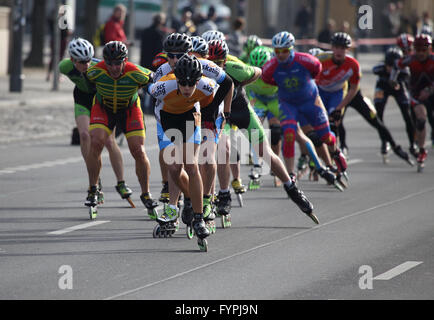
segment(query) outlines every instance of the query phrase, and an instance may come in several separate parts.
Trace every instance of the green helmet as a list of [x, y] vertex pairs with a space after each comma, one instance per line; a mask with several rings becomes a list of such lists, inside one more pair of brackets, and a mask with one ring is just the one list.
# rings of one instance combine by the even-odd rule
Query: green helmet
[[252, 51], [249, 56], [249, 61], [250, 65], [257, 67], [262, 68], [262, 66], [272, 58], [272, 51], [270, 48], [263, 46], [259, 46], [252, 50]]
[[244, 50], [248, 53], [249, 53], [254, 49], [259, 46], [262, 46], [262, 41], [258, 36], [254, 35], [250, 35], [244, 44]]

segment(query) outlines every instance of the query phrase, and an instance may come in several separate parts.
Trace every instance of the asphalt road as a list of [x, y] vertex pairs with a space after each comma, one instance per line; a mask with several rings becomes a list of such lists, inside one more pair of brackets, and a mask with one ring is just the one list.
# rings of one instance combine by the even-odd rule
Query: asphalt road
[[[208, 238], [209, 253], [200, 252], [195, 240], [186, 239], [184, 225], [171, 239], [153, 239], [152, 230], [156, 223], [148, 219], [139, 198], [139, 188], [132, 159], [125, 144], [121, 148], [124, 155], [126, 182], [134, 189], [133, 199], [138, 208], [129, 208], [128, 203], [120, 199], [114, 188], [115, 178], [104, 150], [102, 177], [106, 203], [100, 207], [98, 219], [89, 226], [88, 209], [83, 205], [87, 187], [87, 174], [78, 148], [69, 145], [69, 137], [49, 138], [42, 141], [32, 140], [0, 145], [1, 160], [0, 169], [0, 299], [115, 299], [176, 300], [265, 299], [434, 299], [434, 210], [433, 157], [429, 154], [424, 173], [420, 173], [392, 154], [388, 165], [383, 164], [379, 151], [380, 145], [377, 133], [351, 108], [345, 118], [349, 151], [350, 187], [342, 193], [320, 182], [301, 179], [298, 183], [313, 203], [321, 224], [317, 226], [288, 200], [283, 188], [273, 188], [271, 175], [264, 175], [262, 189], [244, 194], [244, 207], [239, 209], [234, 198], [231, 229], [218, 228], [217, 233]], [[156, 198], [161, 188], [155, 134], [155, 124], [148, 120], [147, 151], [152, 165], [151, 190]], [[391, 102], [385, 113], [386, 123], [397, 141], [408, 149], [403, 122], [397, 106]], [[249, 167], [243, 165], [242, 174], [247, 183]]]

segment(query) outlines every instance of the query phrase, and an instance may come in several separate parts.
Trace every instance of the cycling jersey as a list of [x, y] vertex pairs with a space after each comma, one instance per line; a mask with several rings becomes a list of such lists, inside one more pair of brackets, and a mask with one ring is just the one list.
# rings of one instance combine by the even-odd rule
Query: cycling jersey
[[105, 62], [102, 61], [87, 70], [87, 76], [90, 82], [95, 84], [97, 92], [96, 97], [97, 101], [102, 105], [110, 109], [116, 114], [119, 110], [130, 108], [138, 99], [138, 89], [150, 83], [151, 71], [147, 69], [127, 61], [124, 70], [120, 77], [117, 79], [113, 79], [109, 74]]
[[[201, 132], [200, 107], [204, 108], [212, 102], [217, 86], [214, 80], [204, 77], [201, 78], [196, 86], [196, 89], [191, 97], [184, 97], [179, 91], [175, 75], [170, 73], [148, 87], [148, 93], [157, 100], [155, 110], [155, 114], [157, 121], [157, 134], [159, 146], [161, 150], [173, 144], [172, 140], [166, 135], [166, 131], [170, 129], [178, 129], [182, 134], [183, 142], [192, 142], [196, 144], [200, 144], [201, 138]], [[191, 137], [186, 127], [188, 121], [194, 121], [194, 129]]]
[[[231, 113], [231, 123], [235, 125], [240, 129], [247, 129], [249, 142], [254, 144], [263, 142], [265, 132], [258, 117], [250, 105], [244, 88], [241, 83], [252, 78], [255, 74], [255, 70], [254, 68], [234, 59], [233, 61], [227, 61], [225, 65], [225, 70], [227, 73], [233, 80], [235, 88], [232, 100]], [[256, 130], [259, 134], [257, 140], [253, 141], [251, 140], [256, 136], [251, 133]], [[225, 127], [225, 134], [228, 135], [231, 127], [227, 124]]]
[[155, 111], [155, 115], [157, 116], [157, 120], [160, 120], [159, 115], [160, 110], [170, 113], [177, 114], [182, 114], [194, 108], [199, 112], [201, 107], [204, 107], [208, 105], [212, 102], [217, 86], [215, 81], [206, 77], [202, 77], [196, 86], [196, 89], [191, 97], [187, 98], [182, 95], [181, 94], [178, 89], [178, 84], [174, 74], [170, 73], [148, 87], [148, 93], [157, 100]]
[[344, 88], [348, 80], [351, 86], [358, 86], [360, 82], [361, 76], [361, 72], [359, 64], [357, 60], [347, 54], [343, 63], [336, 64], [333, 59], [333, 52], [326, 52], [318, 55], [318, 59], [319, 59], [322, 65], [322, 70], [316, 78], [316, 82], [319, 88], [324, 91], [331, 92], [337, 91]]
[[257, 79], [255, 82], [246, 86], [246, 91], [250, 101], [254, 105], [254, 109], [259, 118], [263, 119], [267, 116], [269, 118], [275, 117], [280, 118], [281, 114], [279, 107], [277, 90], [278, 92], [278, 87], [274, 86], [264, 83], [262, 79]]
[[414, 99], [419, 99], [420, 91], [426, 88], [433, 90], [434, 84], [434, 54], [430, 54], [426, 60], [422, 62], [417, 59], [415, 55], [404, 58], [397, 61], [396, 65], [400, 70], [408, 66], [410, 69], [411, 74], [410, 81], [410, 90], [411, 94]]
[[278, 95], [280, 100], [293, 104], [303, 103], [315, 99], [318, 93], [317, 87], [314, 80], [321, 70], [321, 64], [318, 59], [308, 54], [296, 52], [292, 61], [281, 63], [279, 62], [276, 57], [272, 59], [263, 66], [262, 78], [264, 82], [273, 85], [278, 86]]
[[[60, 72], [68, 77], [76, 86], [80, 90], [84, 92], [89, 93], [95, 94], [95, 90], [93, 86], [89, 82], [86, 77], [86, 74], [80, 72], [75, 68], [74, 64], [70, 58], [67, 58], [62, 60], [59, 64], [59, 68]], [[92, 59], [90, 65], [91, 68], [101, 61], [97, 59]]]
[[[225, 78], [226, 74], [224, 70], [218, 66], [213, 62], [209, 60], [201, 58], [198, 58], [202, 66], [203, 74], [204, 76], [215, 80], [217, 84], [221, 84]], [[166, 75], [174, 71], [168, 62], [160, 66], [155, 73], [154, 78], [155, 82], [159, 80]]]

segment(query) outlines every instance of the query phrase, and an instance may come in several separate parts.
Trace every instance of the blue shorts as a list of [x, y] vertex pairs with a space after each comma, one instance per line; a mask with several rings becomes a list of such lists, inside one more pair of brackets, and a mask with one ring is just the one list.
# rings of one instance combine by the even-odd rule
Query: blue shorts
[[319, 93], [322, 100], [326, 109], [328, 114], [330, 115], [342, 101], [344, 97], [344, 90], [342, 89], [339, 90], [334, 92], [329, 92], [325, 91], [320, 88], [319, 89]]

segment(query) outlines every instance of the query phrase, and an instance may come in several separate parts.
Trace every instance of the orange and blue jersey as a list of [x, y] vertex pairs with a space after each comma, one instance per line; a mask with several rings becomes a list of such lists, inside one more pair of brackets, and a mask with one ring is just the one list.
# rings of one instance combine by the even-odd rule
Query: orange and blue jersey
[[360, 66], [357, 60], [347, 54], [343, 63], [337, 64], [333, 61], [333, 52], [324, 52], [317, 56], [322, 65], [322, 69], [316, 78], [316, 83], [320, 89], [329, 92], [335, 92], [345, 88], [347, 82], [349, 82], [351, 86], [358, 86], [361, 78], [361, 71]]
[[360, 82], [361, 76], [360, 66], [357, 60], [347, 54], [343, 63], [338, 64], [333, 61], [333, 52], [323, 52], [317, 56], [322, 65], [322, 70], [316, 79], [316, 80], [321, 98], [327, 110], [328, 114], [331, 114], [342, 101], [347, 94], [348, 86], [348, 82], [352, 86], [358, 87]]

